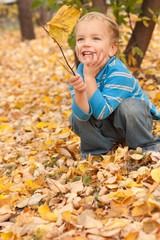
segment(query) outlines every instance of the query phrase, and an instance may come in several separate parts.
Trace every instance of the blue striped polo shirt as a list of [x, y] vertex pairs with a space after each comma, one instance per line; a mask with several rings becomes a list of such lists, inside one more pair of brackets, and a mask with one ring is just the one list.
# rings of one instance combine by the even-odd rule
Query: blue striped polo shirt
[[[160, 114], [157, 110], [155, 106], [150, 102], [146, 94], [142, 90], [141, 86], [128, 70], [124, 64], [118, 59], [112, 56], [108, 61], [103, 68], [97, 75], [96, 80], [98, 88], [92, 96], [90, 100], [88, 100], [90, 107], [90, 112], [89, 114], [85, 112], [81, 109], [78, 106], [75, 102], [74, 97], [75, 93], [73, 88], [69, 85], [72, 97], [72, 108], [73, 112], [78, 119], [86, 121], [93, 115], [96, 119], [101, 120], [106, 118], [116, 109], [123, 99], [129, 98], [133, 98], [145, 100], [149, 107], [151, 112], [155, 118], [160, 120]], [[82, 77], [84, 80], [83, 71], [83, 64], [80, 63], [78, 67], [77, 71]]]

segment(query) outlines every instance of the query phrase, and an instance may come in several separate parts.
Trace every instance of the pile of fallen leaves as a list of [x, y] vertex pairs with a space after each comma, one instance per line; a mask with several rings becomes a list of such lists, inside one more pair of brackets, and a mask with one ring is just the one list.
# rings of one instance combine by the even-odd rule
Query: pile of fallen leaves
[[[21, 42], [19, 32], [7, 32], [0, 36], [0, 83], [1, 87], [0, 94], [0, 232], [2, 240], [48, 240], [52, 239], [59, 240], [105, 240], [118, 239], [133, 240], [138, 239], [153, 240], [160, 239], [160, 161], [157, 154], [143, 154], [140, 149], [132, 151], [125, 147], [118, 146], [115, 150], [105, 155], [103, 161], [96, 157], [89, 156], [87, 162], [82, 165], [77, 164], [81, 160], [79, 152], [79, 138], [71, 132], [68, 119], [71, 112], [71, 100], [67, 80], [69, 76], [67, 72], [60, 64], [58, 60], [64, 61], [57, 47], [42, 29], [36, 29], [36, 40]], [[158, 69], [160, 68], [160, 63], [157, 48], [159, 48], [160, 30], [157, 25], [154, 37], [141, 70], [135, 73], [139, 79], [142, 86], [160, 110], [160, 86]], [[71, 65], [75, 64], [73, 54], [66, 46], [65, 52]], [[154, 133], [158, 135], [160, 128], [160, 122], [154, 122]], [[150, 63], [152, 58], [155, 63]]]

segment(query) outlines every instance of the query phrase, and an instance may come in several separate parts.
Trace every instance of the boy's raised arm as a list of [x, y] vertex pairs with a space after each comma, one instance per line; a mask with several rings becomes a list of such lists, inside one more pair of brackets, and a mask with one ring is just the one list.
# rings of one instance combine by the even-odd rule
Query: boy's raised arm
[[73, 89], [74, 87], [75, 92], [75, 96], [74, 98], [75, 102], [80, 109], [88, 114], [89, 114], [90, 110], [90, 106], [89, 106], [87, 94], [86, 89], [86, 84], [83, 80], [81, 76], [79, 74], [75, 74], [77, 75], [71, 77], [69, 81], [70, 84]]

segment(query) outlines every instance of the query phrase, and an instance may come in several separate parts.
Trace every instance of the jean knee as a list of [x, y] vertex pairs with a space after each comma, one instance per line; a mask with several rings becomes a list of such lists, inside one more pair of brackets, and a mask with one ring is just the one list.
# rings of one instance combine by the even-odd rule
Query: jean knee
[[72, 131], [74, 132], [75, 127], [76, 123], [76, 118], [74, 114], [72, 113], [69, 117], [69, 122], [71, 126]]
[[134, 99], [130, 98], [128, 99], [124, 99], [118, 107], [117, 110], [120, 115], [126, 117], [130, 119], [134, 119], [138, 117], [144, 112], [143, 109], [145, 108], [144, 105], [144, 101], [140, 99]]
[[73, 113], [69, 116], [69, 121], [71, 126], [71, 130], [76, 134], [79, 136], [80, 136], [80, 128], [81, 128], [80, 124], [80, 120], [77, 119]]
[[72, 128], [73, 124], [73, 113], [71, 113], [69, 117], [69, 122]]

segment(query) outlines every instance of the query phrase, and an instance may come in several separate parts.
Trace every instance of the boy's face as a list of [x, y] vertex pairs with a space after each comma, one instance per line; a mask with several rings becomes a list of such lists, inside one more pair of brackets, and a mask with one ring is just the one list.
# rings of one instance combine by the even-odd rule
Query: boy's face
[[98, 59], [99, 55], [102, 54], [105, 59], [106, 57], [106, 62], [114, 55], [117, 49], [115, 49], [114, 43], [111, 42], [109, 28], [107, 28], [106, 24], [100, 20], [98, 19], [94, 19], [87, 21], [85, 20], [81, 22], [77, 25], [76, 34], [76, 51], [79, 61], [84, 64], [93, 61], [93, 55], [96, 54]]

